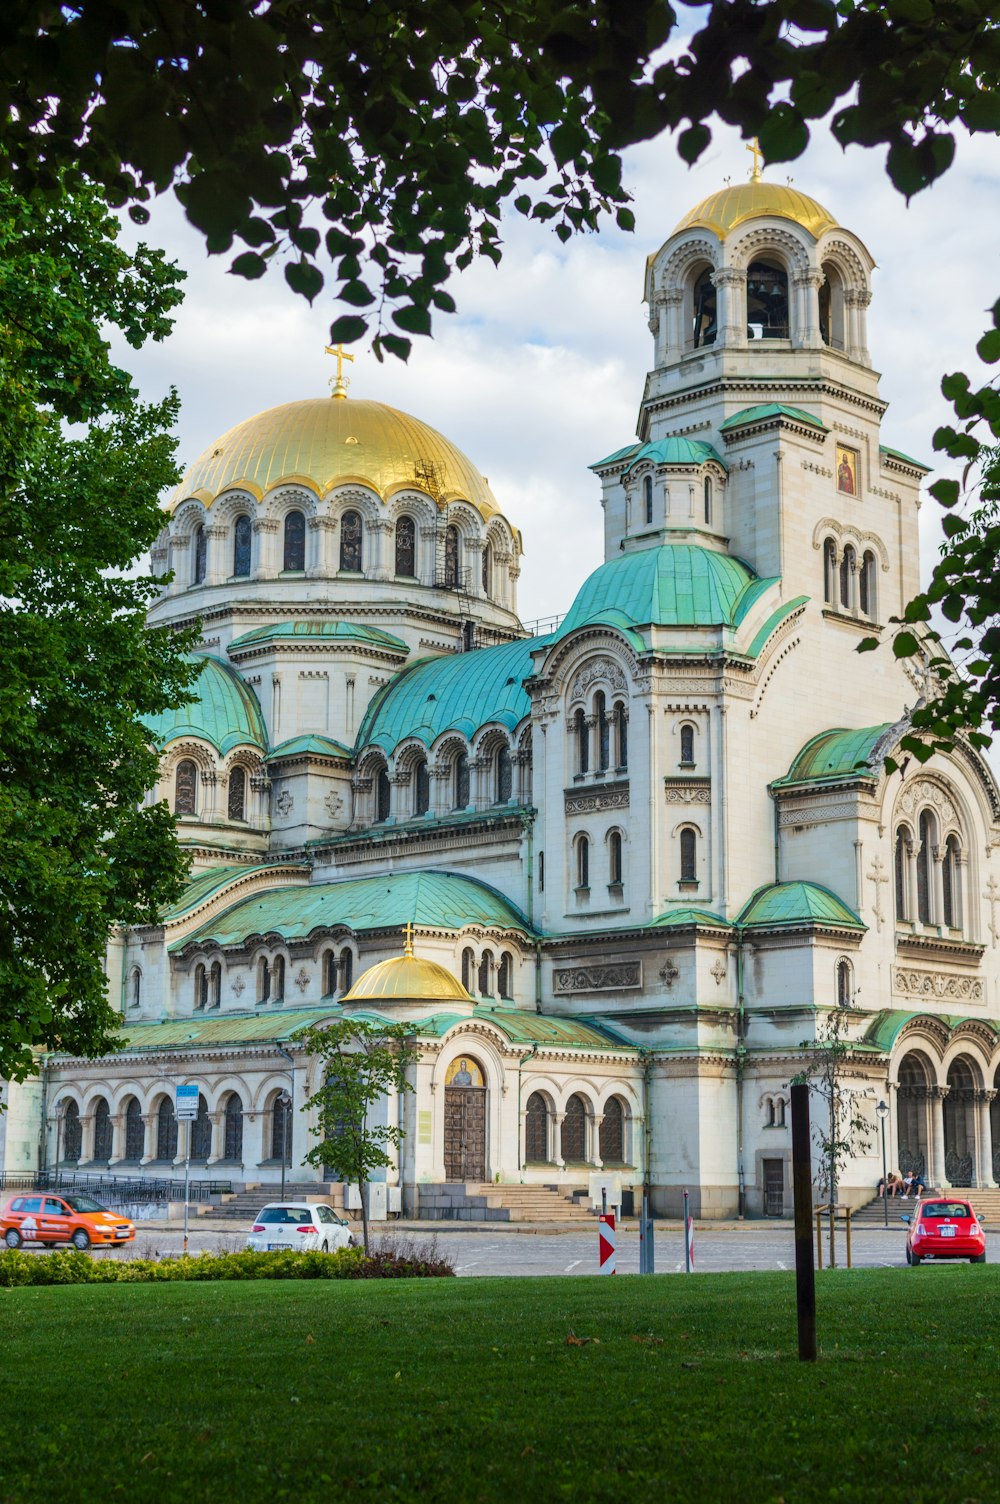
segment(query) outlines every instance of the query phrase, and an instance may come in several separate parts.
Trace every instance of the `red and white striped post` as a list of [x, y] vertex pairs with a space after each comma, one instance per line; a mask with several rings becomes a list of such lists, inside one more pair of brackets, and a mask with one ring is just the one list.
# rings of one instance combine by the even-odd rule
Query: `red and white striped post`
[[616, 1225], [614, 1213], [599, 1215], [599, 1274], [616, 1274]]

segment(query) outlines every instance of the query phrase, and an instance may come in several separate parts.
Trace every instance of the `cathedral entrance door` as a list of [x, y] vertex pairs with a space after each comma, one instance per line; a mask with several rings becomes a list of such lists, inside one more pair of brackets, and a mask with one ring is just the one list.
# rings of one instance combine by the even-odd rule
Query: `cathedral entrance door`
[[446, 1076], [444, 1127], [444, 1160], [446, 1181], [479, 1182], [486, 1178], [486, 1087], [481, 1067], [470, 1057], [460, 1057], [449, 1066]]

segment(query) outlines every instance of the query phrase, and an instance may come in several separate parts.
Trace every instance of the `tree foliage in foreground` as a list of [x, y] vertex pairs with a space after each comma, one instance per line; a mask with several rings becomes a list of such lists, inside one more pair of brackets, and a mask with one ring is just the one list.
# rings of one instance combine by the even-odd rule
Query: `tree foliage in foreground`
[[675, 8], [662, 0], [508, 0], [502, 5], [474, 0], [371, 0], [355, 5], [304, 0], [136, 0], [125, 7], [87, 0], [61, 6], [34, 0], [6, 0], [0, 20], [0, 166], [23, 191], [53, 191], [65, 173], [86, 175], [142, 222], [149, 197], [173, 189], [214, 253], [242, 243], [231, 270], [257, 278], [277, 253], [291, 288], [312, 300], [332, 267], [346, 311], [333, 325], [332, 338], [350, 341], [375, 332], [375, 348], [406, 356], [410, 334], [429, 332], [432, 310], [454, 309], [443, 283], [478, 253], [500, 260], [502, 207], [553, 225], [560, 237], [597, 226], [608, 213], [630, 227], [620, 156], [623, 148], [671, 130], [682, 159], [693, 163], [710, 144], [713, 116], [759, 137], [768, 161], [791, 160], [803, 152], [813, 123], [828, 116], [838, 142], [886, 146], [889, 177], [908, 197], [941, 175], [953, 158], [955, 125], [990, 133], [1000, 128], [1000, 4], [986, 0], [729, 0]]
[[0, 184], [0, 682], [0, 1078], [21, 1079], [30, 1072], [35, 1046], [93, 1055], [111, 1046], [116, 1014], [107, 1002], [103, 966], [108, 931], [113, 924], [147, 922], [178, 891], [184, 868], [167, 806], [140, 807], [158, 767], [139, 719], [182, 701], [193, 673], [181, 657], [184, 639], [146, 631], [144, 617], [157, 584], [126, 572], [163, 526], [158, 494], [177, 477], [169, 428], [176, 414], [176, 397], [150, 407], [138, 403], [127, 374], [112, 364], [100, 328], [113, 324], [133, 346], [167, 333], [181, 275], [156, 252], [141, 248], [131, 257], [116, 245], [118, 226], [95, 194], [82, 190], [46, 204], [26, 201]]
[[312, 1027], [296, 1036], [304, 1048], [320, 1060], [323, 1084], [304, 1106], [316, 1115], [311, 1130], [321, 1141], [304, 1155], [305, 1162], [329, 1169], [346, 1184], [357, 1184], [361, 1192], [364, 1250], [369, 1252], [369, 1227], [365, 1188], [373, 1170], [391, 1168], [394, 1162], [388, 1150], [399, 1152], [404, 1134], [399, 1124], [372, 1120], [390, 1091], [401, 1095], [414, 1089], [406, 1074], [409, 1066], [416, 1058], [416, 1052], [407, 1042], [410, 1034], [405, 1025], [375, 1026], [361, 1019], [342, 1019]]

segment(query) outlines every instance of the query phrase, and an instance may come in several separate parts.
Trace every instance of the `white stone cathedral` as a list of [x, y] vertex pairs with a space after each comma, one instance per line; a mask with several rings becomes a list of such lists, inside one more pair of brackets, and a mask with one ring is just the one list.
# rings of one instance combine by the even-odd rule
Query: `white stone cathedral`
[[[699, 1216], [775, 1214], [791, 1206], [789, 1084], [837, 1004], [852, 1006], [847, 1089], [874, 1127], [876, 1102], [887, 1101], [889, 1166], [920, 1169], [930, 1183], [983, 1187], [1000, 1175], [998, 927], [1000, 795], [990, 769], [971, 745], [885, 771], [923, 688], [922, 670], [883, 650], [857, 655], [918, 590], [918, 491], [926, 467], [882, 442], [883, 401], [865, 338], [873, 261], [864, 244], [807, 195], [755, 178], [699, 203], [648, 261], [644, 280], [653, 350], [634, 438], [598, 462], [605, 555], [548, 636], [524, 636], [515, 601], [522, 540], [472, 462], [425, 422], [345, 391], [275, 407], [226, 432], [185, 474], [152, 560], [172, 581], [149, 615], [154, 626], [203, 624], [196, 700], [150, 727], [163, 758], [153, 799], [170, 801], [193, 866], [185, 897], [154, 926], [114, 936], [107, 976], [122, 1017], [122, 1053], [92, 1062], [49, 1055], [0, 1120], [0, 1165], [25, 1173], [41, 1163], [172, 1177], [185, 1149], [172, 1108], [175, 1083], [197, 1081], [202, 1099], [190, 1146], [196, 1173], [252, 1184], [318, 1176], [300, 1163], [312, 1140], [302, 1106], [318, 1083], [296, 1031], [327, 1016], [408, 1021], [419, 1050], [411, 1093], [383, 1105], [407, 1136], [390, 1180], [411, 1215], [459, 1214], [481, 1185], [583, 1187], [596, 1169], [649, 1188], [657, 1211], [677, 1213], [685, 1187]], [[882, 1164], [875, 1133], [843, 1172], [842, 1197], [871, 1198]], [[294, 1098], [287, 1139], [282, 1093]]]

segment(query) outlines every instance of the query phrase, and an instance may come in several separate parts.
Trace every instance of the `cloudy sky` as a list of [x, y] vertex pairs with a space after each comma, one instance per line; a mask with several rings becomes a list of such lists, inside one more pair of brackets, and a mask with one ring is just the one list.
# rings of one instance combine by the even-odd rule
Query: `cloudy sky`
[[[746, 177], [750, 160], [737, 134], [720, 128], [709, 151], [694, 170], [681, 165], [668, 138], [630, 152], [625, 172], [638, 222], [634, 235], [611, 229], [561, 245], [549, 230], [510, 216], [501, 266], [478, 264], [452, 283], [458, 315], [437, 315], [433, 340], [417, 340], [408, 364], [378, 362], [359, 345], [351, 374], [353, 395], [390, 403], [427, 421], [456, 443], [488, 478], [506, 516], [523, 531], [526, 553], [519, 588], [520, 613], [525, 622], [567, 610], [579, 583], [602, 559], [599, 485], [586, 466], [632, 439], [652, 345], [641, 300], [644, 263], [693, 204], [725, 183]], [[978, 371], [973, 350], [1000, 290], [1000, 153], [992, 140], [965, 141], [945, 179], [907, 206], [885, 178], [882, 151], [840, 150], [822, 130], [804, 158], [766, 171], [776, 182], [790, 179], [865, 241], [877, 263], [868, 339], [889, 407], [882, 440], [932, 464], [932, 433], [949, 415], [938, 386], [945, 370]], [[312, 309], [287, 289], [279, 270], [252, 284], [226, 274], [227, 257], [210, 258], [173, 201], [163, 201], [143, 237], [164, 247], [187, 269], [186, 300], [168, 342], [121, 356], [149, 400], [174, 384], [181, 395], [180, 458], [187, 465], [230, 426], [272, 405], [325, 393], [333, 365], [323, 348], [334, 304], [323, 294]], [[936, 505], [928, 499], [922, 513], [925, 574], [936, 543]]]

